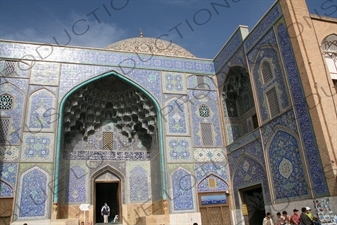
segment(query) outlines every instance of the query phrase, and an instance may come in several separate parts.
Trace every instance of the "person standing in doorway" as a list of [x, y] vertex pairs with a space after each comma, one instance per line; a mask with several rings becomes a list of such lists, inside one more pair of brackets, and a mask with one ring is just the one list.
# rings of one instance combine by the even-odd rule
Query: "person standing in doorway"
[[110, 214], [110, 209], [108, 205], [106, 204], [108, 203], [105, 203], [101, 210], [101, 215], [102, 215], [104, 219], [104, 223], [108, 223], [108, 218]]

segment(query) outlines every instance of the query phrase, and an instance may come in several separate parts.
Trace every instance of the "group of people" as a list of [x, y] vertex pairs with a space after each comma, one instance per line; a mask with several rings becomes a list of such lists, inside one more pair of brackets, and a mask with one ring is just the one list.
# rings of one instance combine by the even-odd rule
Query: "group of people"
[[[299, 215], [299, 210], [295, 209], [293, 211], [293, 215], [290, 216], [286, 211], [282, 211], [282, 216], [280, 212], [276, 213], [277, 217], [275, 225], [321, 225], [321, 223], [316, 215], [311, 214], [311, 208], [309, 207], [304, 207], [300, 210], [303, 212]], [[263, 225], [274, 225], [274, 223], [272, 219], [272, 215], [268, 212], [263, 220]]]

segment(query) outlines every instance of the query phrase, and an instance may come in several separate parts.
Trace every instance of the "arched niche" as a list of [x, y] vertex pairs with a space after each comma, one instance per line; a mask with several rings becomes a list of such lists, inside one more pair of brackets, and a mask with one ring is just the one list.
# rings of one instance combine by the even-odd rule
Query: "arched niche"
[[[68, 92], [60, 102], [60, 115], [58, 125], [58, 129], [56, 155], [56, 165], [54, 199], [54, 203], [58, 203], [59, 195], [59, 191], [58, 181], [60, 178], [59, 173], [61, 165], [60, 160], [61, 152], [68, 138], [72, 138], [73, 134], [81, 134], [84, 140], [90, 136], [108, 120], [112, 122], [116, 129], [127, 139], [128, 143], [137, 137], [144, 140], [148, 143], [151, 138], [156, 140], [155, 147], [154, 151], [159, 149], [160, 153], [158, 159], [161, 168], [160, 172], [161, 180], [161, 196], [164, 201], [166, 198], [166, 191], [165, 170], [164, 163], [161, 112], [159, 104], [155, 98], [145, 89], [141, 86], [133, 81], [114, 71], [111, 71], [87, 80]], [[104, 154], [98, 155], [93, 154], [87, 157], [83, 157], [84, 160], [91, 160], [98, 156], [101, 160], [105, 160]], [[151, 157], [151, 148], [148, 152], [144, 152], [145, 157]], [[108, 149], [112, 155], [117, 156], [112, 150]], [[115, 100], [119, 97], [119, 101]]]
[[229, 68], [223, 87], [222, 94], [222, 98], [224, 110], [226, 126], [227, 140], [228, 144], [233, 142], [245, 134], [249, 132], [258, 127], [258, 125], [255, 108], [252, 90], [249, 73], [244, 67], [238, 66], [234, 66]]

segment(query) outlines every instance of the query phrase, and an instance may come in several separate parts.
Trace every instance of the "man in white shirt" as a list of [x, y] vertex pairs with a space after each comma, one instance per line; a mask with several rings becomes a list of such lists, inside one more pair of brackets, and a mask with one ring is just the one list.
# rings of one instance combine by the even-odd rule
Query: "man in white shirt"
[[110, 209], [108, 205], [106, 204], [108, 203], [105, 203], [101, 210], [101, 215], [102, 215], [104, 219], [104, 223], [108, 223], [108, 217], [110, 214]]

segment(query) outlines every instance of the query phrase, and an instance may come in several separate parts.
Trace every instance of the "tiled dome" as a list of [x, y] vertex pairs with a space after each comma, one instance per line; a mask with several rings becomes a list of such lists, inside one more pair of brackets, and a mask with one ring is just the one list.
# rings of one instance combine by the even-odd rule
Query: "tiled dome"
[[130, 52], [135, 53], [139, 53], [159, 55], [167, 56], [184, 57], [188, 57], [195, 58], [195, 56], [185, 49], [175, 44], [165, 40], [153, 38], [141, 37], [136, 38], [132, 38], [120, 41], [112, 44], [106, 47], [105, 49], [117, 51]]

